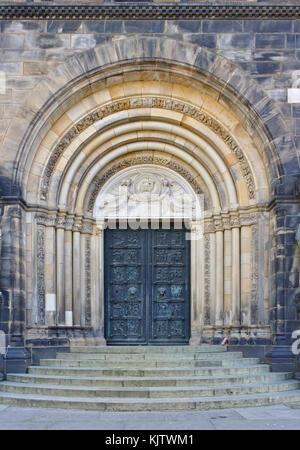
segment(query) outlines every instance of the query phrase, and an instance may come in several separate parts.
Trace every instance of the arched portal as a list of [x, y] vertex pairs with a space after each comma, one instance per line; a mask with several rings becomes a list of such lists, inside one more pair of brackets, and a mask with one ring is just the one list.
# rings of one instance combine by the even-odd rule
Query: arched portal
[[[174, 171], [162, 166], [153, 164], [142, 164], [123, 169], [107, 181], [99, 193], [94, 206], [94, 216], [101, 233], [98, 232], [101, 264], [99, 299], [104, 315], [104, 323], [105, 337], [108, 343], [127, 344], [187, 344], [191, 338], [195, 340], [196, 335], [200, 336], [201, 305], [203, 304], [203, 289], [197, 279], [203, 271], [203, 227], [204, 209], [202, 204], [203, 194], [196, 193], [186, 179]], [[190, 310], [194, 311], [191, 330]]]
[[[57, 335], [88, 342], [92, 339], [104, 343], [104, 291], [103, 278], [105, 262], [103, 242], [103, 227], [100, 223], [101, 210], [109, 209], [109, 204], [103, 201], [103, 193], [115, 194], [116, 186], [122, 185], [133, 201], [142, 176], [154, 177], [148, 189], [160, 186], [156, 194], [168, 199], [176, 187], [178, 192], [201, 198], [200, 215], [193, 216], [193, 199], [191, 203], [191, 272], [190, 277], [191, 313], [191, 343], [210, 342], [228, 332], [239, 341], [253, 335], [270, 340], [270, 255], [265, 251], [269, 239], [270, 215], [268, 207], [277, 179], [284, 176], [275, 145], [256, 112], [267, 102], [264, 94], [250, 78], [246, 90], [241, 84], [242, 72], [227, 60], [191, 44], [183, 44], [175, 41], [146, 38], [137, 41], [128, 39], [104, 45], [76, 57], [48, 77], [39, 91], [40, 97], [33, 95], [26, 104], [31, 112], [38, 111], [29, 124], [19, 123], [23, 133], [16, 151], [13, 167], [14, 179], [26, 201], [26, 211], [14, 212], [8, 207], [6, 220], [13, 220], [16, 228], [26, 223], [25, 266], [26, 321], [23, 331], [28, 341], [50, 336], [53, 329]], [[156, 218], [161, 220], [165, 214], [160, 211]], [[255, 100], [258, 106], [251, 108], [251, 101]], [[185, 217], [181, 210], [177, 217]]]

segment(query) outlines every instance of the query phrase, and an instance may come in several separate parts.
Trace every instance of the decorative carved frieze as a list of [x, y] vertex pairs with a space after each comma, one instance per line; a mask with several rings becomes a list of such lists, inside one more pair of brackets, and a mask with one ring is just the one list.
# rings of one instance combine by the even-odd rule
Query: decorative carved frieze
[[37, 228], [37, 294], [38, 298], [37, 313], [37, 321], [39, 325], [45, 325], [45, 242], [44, 225], [38, 225]]
[[93, 223], [85, 221], [82, 221], [82, 219], [74, 219], [73, 215], [64, 214], [62, 215], [49, 215], [45, 213], [36, 213], [35, 217], [37, 225], [41, 225], [49, 227], [62, 228], [66, 230], [77, 231], [88, 234], [92, 234], [93, 230]]
[[258, 271], [258, 226], [254, 225], [251, 229], [252, 236], [251, 267], [251, 324], [258, 324], [258, 300], [257, 296], [258, 286], [258, 280], [259, 276]]
[[239, 218], [241, 227], [242, 226], [249, 226], [257, 223], [258, 222], [259, 214], [257, 213], [250, 213], [248, 214], [240, 214]]
[[204, 221], [204, 233], [213, 233], [217, 231], [222, 231], [226, 229], [230, 229], [243, 226], [248, 226], [253, 225], [258, 223], [259, 217], [259, 213], [256, 212], [247, 214], [243, 213], [239, 213], [235, 212], [227, 214], [225, 216], [221, 215], [217, 217], [213, 218], [206, 218]]
[[93, 224], [89, 222], [84, 222], [82, 226], [81, 231], [82, 233], [91, 234], [92, 234], [93, 230]]
[[9, 213], [10, 217], [20, 219], [22, 218], [22, 212], [20, 208], [21, 207], [15, 206], [10, 208], [9, 209]]
[[211, 279], [210, 281], [211, 273], [211, 259], [210, 238], [210, 234], [205, 234], [204, 237], [204, 272], [205, 270], [204, 279], [204, 325], [209, 325], [210, 323], [210, 304], [211, 306], [210, 297], [210, 285]]
[[32, 19], [39, 20], [75, 20], [123, 20], [140, 19], [145, 21], [145, 28], [147, 24], [146, 20], [189, 20], [212, 19], [266, 19], [295, 19], [300, 18], [300, 7], [294, 2], [291, 4], [283, 1], [278, 3], [263, 3], [259, 4], [253, 3], [219, 1], [221, 2], [198, 2], [172, 3], [158, 4], [149, 2], [144, 6], [140, 2], [126, 3], [92, 3], [88, 4], [74, 3], [53, 4], [44, 2], [40, 3], [13, 3], [0, 5], [0, 18], [3, 20], [28, 20]]
[[232, 228], [239, 227], [240, 227], [241, 223], [240, 224], [240, 220], [238, 216], [231, 216], [230, 219], [230, 224]]
[[243, 154], [243, 152], [234, 139], [220, 123], [196, 107], [178, 100], [167, 98], [150, 96], [146, 97], [133, 98], [117, 101], [101, 107], [81, 120], [69, 130], [56, 147], [49, 160], [43, 176], [41, 188], [41, 199], [46, 200], [48, 196], [48, 191], [51, 177], [59, 158], [74, 138], [95, 122], [116, 112], [131, 109], [148, 107], [165, 109], [180, 112], [197, 120], [213, 130], [226, 144], [237, 158], [245, 181], [247, 185], [248, 193], [250, 199], [255, 198], [255, 187], [254, 182], [249, 165]]
[[206, 220], [204, 223], [204, 233], [214, 233], [216, 231], [214, 223], [212, 219], [210, 220]]
[[85, 307], [85, 325], [89, 326], [90, 324], [91, 326], [91, 239], [88, 235], [88, 237], [86, 237], [85, 248], [85, 286], [86, 290]]
[[39, 213], [35, 215], [36, 221], [38, 225], [51, 226], [55, 226], [56, 220], [56, 216], [52, 215], [42, 214], [44, 213]]

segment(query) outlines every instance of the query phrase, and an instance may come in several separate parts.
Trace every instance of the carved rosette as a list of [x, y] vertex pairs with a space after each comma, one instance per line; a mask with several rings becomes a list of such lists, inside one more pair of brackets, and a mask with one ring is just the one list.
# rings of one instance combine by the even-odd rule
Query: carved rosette
[[246, 184], [250, 200], [255, 198], [255, 187], [253, 178], [250, 167], [240, 148], [234, 139], [222, 125], [216, 120], [212, 118], [195, 106], [174, 99], [150, 96], [146, 97], [133, 98], [117, 101], [101, 107], [97, 110], [88, 115], [71, 128], [55, 148], [49, 160], [44, 173], [41, 188], [41, 200], [47, 200], [50, 180], [59, 158], [75, 137], [94, 123], [116, 112], [130, 109], [143, 108], [147, 107], [152, 108], [158, 108], [180, 112], [197, 120], [214, 131], [226, 144], [238, 160]]

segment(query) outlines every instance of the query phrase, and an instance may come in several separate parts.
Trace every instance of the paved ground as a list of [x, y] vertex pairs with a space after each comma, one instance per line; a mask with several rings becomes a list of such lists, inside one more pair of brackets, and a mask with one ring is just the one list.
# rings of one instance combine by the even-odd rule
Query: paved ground
[[76, 411], [17, 407], [0, 405], [0, 430], [130, 430], [267, 430], [300, 430], [300, 404], [295, 404], [290, 406], [280, 405], [266, 407], [248, 408], [241, 408], [226, 410], [218, 410], [191, 412], [176, 412], [168, 413], [164, 412], [142, 413], [109, 413], [86, 411]]

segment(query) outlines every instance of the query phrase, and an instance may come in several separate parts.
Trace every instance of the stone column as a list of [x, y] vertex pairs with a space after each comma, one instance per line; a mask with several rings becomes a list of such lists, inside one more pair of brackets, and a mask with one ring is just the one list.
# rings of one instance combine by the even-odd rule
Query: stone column
[[1, 329], [7, 333], [7, 338], [6, 343], [9, 344], [6, 355], [6, 369], [7, 373], [25, 373], [29, 363], [30, 355], [25, 349], [24, 344], [25, 316], [25, 253], [23, 235], [23, 213], [20, 205], [14, 205], [6, 209], [2, 223], [1, 275]]
[[222, 329], [223, 325], [223, 308], [224, 286], [224, 254], [223, 235], [223, 231], [218, 230], [216, 233], [216, 285], [215, 318], [215, 324], [216, 328]]
[[233, 279], [232, 256], [232, 234], [231, 229], [225, 229], [224, 234], [224, 326], [229, 328], [232, 324], [232, 285], [234, 281]]
[[86, 235], [82, 233], [81, 232], [80, 247], [80, 264], [81, 268], [80, 277], [80, 325], [83, 326], [85, 325], [85, 311], [86, 289], [86, 253], [85, 255], [86, 249]]
[[248, 328], [251, 324], [251, 226], [242, 226], [241, 229], [241, 326]]
[[105, 307], [104, 303], [105, 299], [104, 292], [104, 239], [105, 227], [104, 223], [97, 223], [97, 227], [96, 236], [97, 240], [96, 249], [96, 267], [98, 271], [98, 279], [97, 288], [96, 292], [98, 293], [98, 307], [97, 312], [98, 316], [97, 321], [97, 327], [99, 331], [99, 342], [105, 344], [104, 331], [105, 331], [104, 316]]
[[36, 230], [37, 250], [37, 285], [37, 299], [36, 320], [38, 325], [45, 325], [45, 316], [46, 310], [45, 284], [45, 231], [46, 227], [38, 221]]
[[23, 339], [23, 335], [25, 327], [25, 293], [24, 289], [25, 283], [25, 255], [23, 239], [23, 227], [22, 220], [23, 220], [21, 208], [16, 206], [10, 209], [11, 223], [11, 232], [13, 239], [12, 253], [14, 258], [13, 265], [13, 274], [14, 283], [13, 281], [12, 324], [12, 334]]
[[72, 276], [72, 232], [70, 229], [66, 229], [64, 236], [64, 243], [65, 247], [64, 252], [64, 261], [65, 267], [64, 265], [65, 288], [65, 322], [66, 326], [73, 326], [73, 295], [72, 288], [73, 290], [72, 281], [73, 283]]
[[45, 321], [46, 325], [53, 326], [55, 325], [56, 305], [56, 274], [55, 270], [56, 264], [55, 257], [56, 253], [55, 244], [55, 229], [52, 225], [51, 227], [45, 227], [45, 281], [46, 303], [46, 316]]
[[62, 228], [56, 228], [56, 268], [57, 274], [56, 278], [57, 284], [57, 325], [65, 325], [65, 266], [64, 268], [65, 261], [64, 257], [65, 251], [65, 237], [64, 239], [65, 230]]
[[191, 230], [190, 234], [191, 244], [191, 281], [191, 332], [190, 345], [199, 345], [201, 341], [201, 336], [204, 320], [204, 301], [203, 290], [204, 282], [203, 245], [203, 226], [200, 221], [191, 222]]
[[74, 227], [73, 236], [73, 324], [78, 326], [80, 323], [80, 304], [81, 294], [80, 287], [81, 283], [80, 279], [81, 275], [81, 237], [79, 229], [80, 229], [81, 225], [77, 223]]
[[232, 324], [235, 328], [240, 326], [240, 230], [237, 226], [232, 229]]

